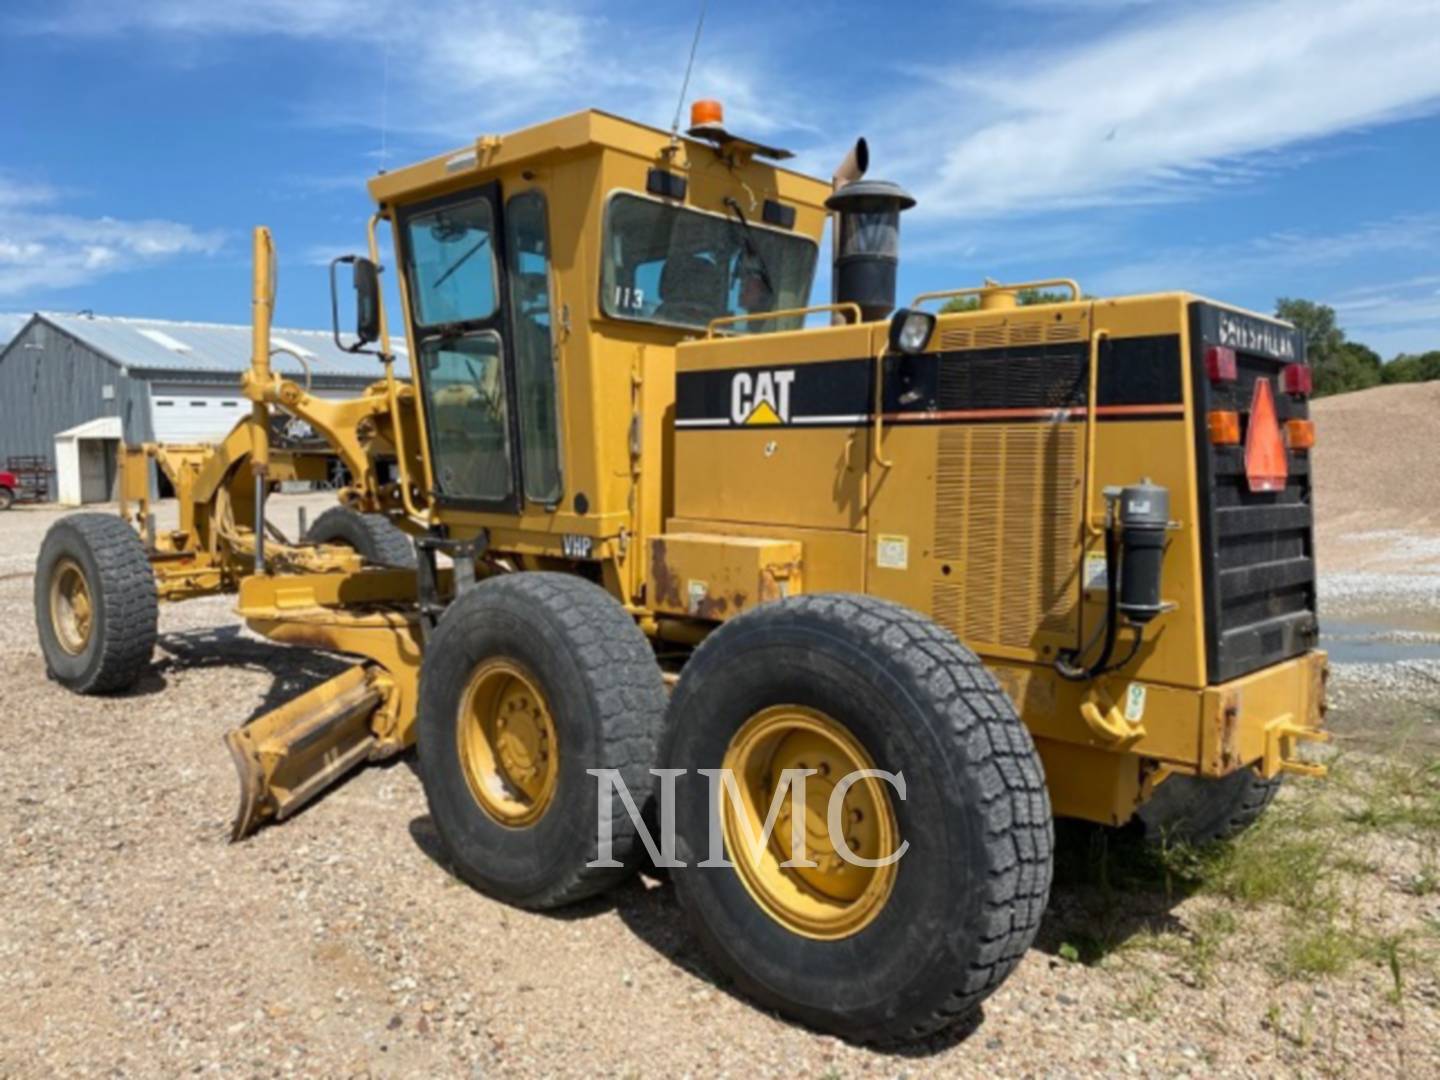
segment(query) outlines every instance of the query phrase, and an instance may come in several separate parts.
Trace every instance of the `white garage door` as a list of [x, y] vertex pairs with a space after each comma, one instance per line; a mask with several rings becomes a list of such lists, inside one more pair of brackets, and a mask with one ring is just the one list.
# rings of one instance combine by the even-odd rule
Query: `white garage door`
[[221, 390], [211, 387], [157, 386], [151, 389], [152, 421], [155, 441], [177, 443], [216, 442], [222, 439], [249, 409], [250, 403], [235, 389]]
[[[250, 402], [235, 388], [155, 384], [151, 388], [152, 423], [155, 441], [175, 443], [219, 442], [250, 409]], [[327, 390], [316, 391], [316, 397], [339, 398], [357, 396], [361, 391]]]

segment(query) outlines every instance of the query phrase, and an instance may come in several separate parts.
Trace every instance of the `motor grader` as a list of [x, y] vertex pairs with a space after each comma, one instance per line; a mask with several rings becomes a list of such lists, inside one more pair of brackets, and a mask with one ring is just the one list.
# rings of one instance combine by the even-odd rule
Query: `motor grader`
[[[34, 599], [49, 673], [78, 693], [120, 692], [142, 676], [155, 645], [158, 601], [233, 591], [246, 626], [275, 642], [355, 656], [349, 670], [225, 735], [242, 781], [234, 838], [290, 815], [353, 767], [415, 747], [429, 810], [455, 872], [484, 892], [530, 909], [556, 908], [615, 886], [650, 857], [669, 867], [678, 898], [714, 962], [756, 1001], [815, 1027], [878, 1042], [918, 1038], [974, 1011], [1030, 946], [1049, 896], [1054, 815], [1210, 840], [1254, 820], [1285, 772], [1318, 773], [1299, 746], [1321, 738], [1326, 658], [1317, 650], [1305, 345], [1291, 326], [1181, 292], [1092, 299], [1071, 282], [995, 284], [924, 295], [894, 311], [900, 214], [914, 201], [894, 184], [869, 179], [863, 140], [829, 181], [783, 167], [786, 152], [729, 133], [717, 108], [701, 102], [687, 137], [589, 110], [373, 177], [368, 253], [332, 264], [354, 278], [355, 329], [336, 339], [375, 356], [377, 382], [353, 401], [323, 401], [272, 367], [273, 261], [270, 233], [254, 233], [253, 362], [242, 383], [253, 410], [218, 446], [125, 448], [121, 516], [78, 514], [55, 524], [40, 555]], [[336, 508], [292, 540], [266, 517], [266, 498], [284, 480], [320, 478], [335, 454], [351, 478]], [[380, 234], [390, 233], [411, 376], [397, 375], [381, 284]], [[158, 530], [148, 497], [154, 466], [176, 489], [179, 526]], [[829, 228], [834, 258], [831, 302], [811, 304], [820, 240]], [[278, 414], [310, 424], [326, 452], [276, 439]], [[1022, 306], [1020, 292], [1040, 285], [1064, 299]]]

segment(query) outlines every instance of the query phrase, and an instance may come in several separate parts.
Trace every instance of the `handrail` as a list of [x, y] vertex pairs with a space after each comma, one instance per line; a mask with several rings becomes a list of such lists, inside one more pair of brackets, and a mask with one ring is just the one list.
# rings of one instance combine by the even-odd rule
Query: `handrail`
[[[412, 500], [407, 455], [404, 444], [403, 419], [399, 405], [399, 389], [393, 372], [394, 355], [390, 348], [386, 310], [383, 295], [377, 298], [380, 336], [379, 345], [385, 373], [386, 391], [396, 449], [398, 483], [404, 508], [408, 516], [422, 524], [428, 521], [419, 511]], [[377, 211], [369, 220], [367, 234], [370, 259], [376, 266], [380, 266], [377, 233], [377, 225], [382, 215]]]
[[893, 466], [893, 461], [884, 457], [881, 450], [881, 443], [883, 434], [884, 378], [884, 362], [889, 352], [888, 336], [876, 354], [875, 391], [875, 401], [874, 405], [875, 417], [872, 450], [875, 463], [883, 468], [888, 469]]
[[915, 297], [910, 306], [916, 307], [933, 300], [1000, 292], [1017, 292], [1028, 289], [1036, 290], [1060, 286], [1069, 289], [1073, 300], [1082, 299], [1082, 291], [1077, 281], [1067, 278], [1056, 278], [1010, 284], [994, 283], [957, 289], [922, 293]]
[[[1093, 517], [1093, 499], [1095, 480], [1095, 455], [1098, 420], [1098, 372], [1101, 343], [1110, 337], [1108, 330], [1096, 329], [1091, 336], [1086, 404], [1086, 464], [1083, 519], [1088, 536], [1092, 539], [1105, 535], [1105, 527], [1095, 524]], [[1116, 582], [1110, 582], [1110, 589], [1119, 588]]]
[[713, 338], [718, 327], [741, 322], [764, 321], [806, 315], [813, 313], [842, 311], [852, 314], [854, 325], [863, 322], [863, 315], [858, 304], [850, 302], [811, 306], [768, 312], [730, 316], [713, 319], [707, 324], [707, 339]]

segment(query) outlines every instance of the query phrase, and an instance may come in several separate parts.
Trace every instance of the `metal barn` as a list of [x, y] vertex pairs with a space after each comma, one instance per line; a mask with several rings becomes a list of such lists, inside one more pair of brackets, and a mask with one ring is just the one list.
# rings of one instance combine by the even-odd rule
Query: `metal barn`
[[[250, 364], [250, 326], [38, 312], [0, 353], [0, 467], [11, 456], [45, 457], [55, 470], [60, 501], [73, 504], [110, 500], [116, 489], [115, 453], [121, 441], [134, 445], [147, 441], [196, 442], [219, 440], [249, 406], [239, 391], [239, 378]], [[273, 332], [274, 366], [304, 382], [307, 368], [312, 392], [325, 396], [352, 396], [383, 374], [374, 356], [349, 354], [338, 348], [328, 332], [286, 329]], [[396, 372], [409, 375], [402, 349]]]

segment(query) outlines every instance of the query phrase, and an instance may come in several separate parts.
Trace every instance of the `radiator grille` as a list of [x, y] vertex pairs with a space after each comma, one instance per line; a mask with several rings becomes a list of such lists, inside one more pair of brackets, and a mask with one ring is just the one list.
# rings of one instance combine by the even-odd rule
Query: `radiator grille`
[[1077, 619], [1081, 427], [1075, 424], [950, 426], [940, 432], [937, 458], [934, 553], [941, 567], [931, 592], [935, 619], [968, 642], [1034, 648], [1037, 633], [1073, 635]]
[[1032, 344], [1078, 342], [1086, 339], [1085, 324], [1078, 321], [1061, 322], [1032, 320], [982, 327], [966, 326], [943, 329], [940, 336], [941, 350], [950, 350]]

